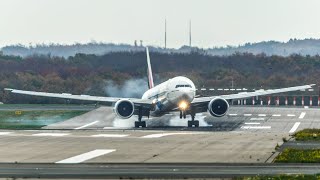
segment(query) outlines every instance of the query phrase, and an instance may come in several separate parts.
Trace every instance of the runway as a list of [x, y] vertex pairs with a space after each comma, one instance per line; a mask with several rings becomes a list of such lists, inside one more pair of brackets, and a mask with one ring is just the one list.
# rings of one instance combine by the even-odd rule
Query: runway
[[80, 179], [89, 178], [91, 179], [96, 178], [115, 178], [120, 179], [143, 178], [212, 178], [216, 177], [223, 178], [231, 178], [237, 176], [264, 175], [289, 174], [308, 174], [313, 175], [318, 173], [320, 169], [320, 164], [215, 164], [213, 163], [205, 164], [136, 164], [79, 164], [75, 165], [57, 164], [0, 164], [0, 177], [25, 178], [82, 178]]
[[3, 131], [0, 131], [0, 162], [7, 163], [58, 163], [56, 162], [69, 163], [172, 163], [211, 162], [240, 163], [248, 162], [253, 163], [266, 162], [273, 153], [277, 143], [282, 143], [282, 138], [287, 137], [287, 133], [241, 132], [211, 132], [187, 131], [143, 130], [33, 130]]
[[[200, 113], [196, 115], [196, 120], [199, 120], [200, 124], [200, 128], [187, 128], [187, 121], [191, 119], [187, 115], [187, 119], [180, 119], [178, 114], [166, 115], [159, 118], [155, 118], [145, 119], [148, 127], [143, 130], [165, 130], [170, 131], [174, 130], [211, 131], [237, 131], [244, 132], [242, 131], [259, 132], [261, 131], [266, 132], [286, 132], [291, 134], [301, 129], [308, 128], [320, 128], [320, 112], [318, 108], [286, 107], [272, 107], [232, 106], [226, 116], [219, 118], [212, 117], [207, 113]], [[121, 119], [117, 118], [110, 107], [101, 107], [79, 117], [76, 117], [66, 121], [50, 125], [44, 128], [47, 129], [91, 129], [97, 130], [119, 129], [117, 130], [133, 129], [134, 122], [138, 118], [134, 117], [127, 119]]]
[[[188, 175], [198, 177], [204, 175], [221, 177], [222, 174], [230, 175], [243, 175], [271, 173], [303, 173], [312, 174], [320, 171], [318, 165], [312, 166], [305, 165], [289, 166], [268, 165], [272, 160], [276, 145], [281, 145], [284, 137], [289, 139], [289, 135], [301, 129], [308, 128], [320, 128], [320, 111], [316, 108], [286, 108], [264, 107], [232, 107], [226, 116], [222, 118], [214, 118], [205, 113], [197, 115], [201, 128], [188, 128], [183, 125], [187, 120], [181, 120], [174, 115], [166, 116], [159, 118], [153, 118], [147, 121], [148, 128], [133, 128], [134, 117], [128, 120], [116, 119], [110, 107], [102, 107], [85, 114], [60, 123], [50, 125], [41, 130], [0, 130], [0, 162], [18, 164], [41, 163], [45, 164], [35, 164], [39, 168], [44, 170], [39, 175], [48, 174], [64, 174], [71, 177], [75, 174], [86, 175], [98, 178], [108, 176], [110, 163], [137, 163], [142, 165], [136, 168], [119, 165], [116, 175], [123, 176], [140, 175], [144, 172], [154, 173], [158, 176], [168, 174], [177, 177]], [[165, 166], [143, 167], [145, 163], [150, 164], [177, 163], [176, 169], [169, 165]], [[202, 167], [197, 164], [188, 163], [219, 163]], [[29, 173], [34, 168], [33, 164], [26, 168], [24, 173]], [[253, 163], [244, 165], [241, 163]], [[265, 167], [260, 163], [266, 163]], [[220, 163], [231, 163], [230, 165]], [[190, 165], [185, 167], [185, 163]], [[83, 170], [87, 168], [87, 173]]]

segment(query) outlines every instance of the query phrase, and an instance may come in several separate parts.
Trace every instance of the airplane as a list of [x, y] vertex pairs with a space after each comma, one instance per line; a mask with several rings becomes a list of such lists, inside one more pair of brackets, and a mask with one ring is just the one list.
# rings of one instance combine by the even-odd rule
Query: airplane
[[143, 95], [141, 99], [136, 98], [107, 97], [84, 95], [74, 95], [67, 93], [53, 93], [30, 91], [6, 88], [4, 90], [12, 93], [46, 97], [61, 98], [71, 100], [71, 99], [89, 101], [102, 102], [106, 102], [112, 105], [114, 112], [119, 118], [128, 119], [134, 115], [138, 115], [138, 121], [135, 121], [135, 128], [146, 127], [146, 121], [141, 121], [144, 116], [148, 117], [152, 116], [157, 117], [173, 112], [180, 112], [180, 119], [186, 119], [186, 115], [191, 115], [191, 120], [188, 121], [188, 127], [199, 127], [199, 121], [195, 120], [196, 113], [207, 112], [211, 115], [218, 118], [226, 115], [229, 108], [229, 104], [228, 101], [253, 97], [278, 93], [302, 90], [312, 88], [315, 84], [291, 87], [278, 89], [262, 90], [251, 92], [245, 92], [233, 94], [205, 97], [197, 97], [195, 84], [191, 80], [186, 77], [181, 76], [175, 77], [155, 86], [153, 81], [153, 77], [148, 47], [146, 47], [147, 64], [148, 84], [149, 88]]

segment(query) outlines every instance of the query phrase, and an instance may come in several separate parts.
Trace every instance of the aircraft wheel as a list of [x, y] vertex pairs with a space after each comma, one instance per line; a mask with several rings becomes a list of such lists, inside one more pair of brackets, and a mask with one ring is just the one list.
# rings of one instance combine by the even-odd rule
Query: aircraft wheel
[[199, 127], [199, 121], [195, 120], [196, 121], [188, 121], [188, 127]]
[[135, 125], [136, 128], [141, 128], [139, 127], [144, 128], [146, 127], [146, 121], [137, 121], [136, 120]]

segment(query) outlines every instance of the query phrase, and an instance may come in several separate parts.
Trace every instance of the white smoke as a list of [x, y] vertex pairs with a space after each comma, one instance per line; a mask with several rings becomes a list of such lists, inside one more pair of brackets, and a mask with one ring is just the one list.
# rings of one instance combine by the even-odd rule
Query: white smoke
[[135, 123], [135, 120], [136, 122], [138, 118], [134, 116], [132, 116], [132, 117], [128, 119], [124, 119], [118, 118], [116, 117], [113, 122], [113, 127], [122, 128], [130, 128], [134, 127]]
[[148, 88], [147, 80], [145, 79], [132, 79], [125, 81], [123, 85], [118, 85], [113, 82], [114, 81], [107, 81], [107, 84], [105, 90], [108, 95], [112, 97], [116, 97], [135, 98], [141, 98], [143, 94]]

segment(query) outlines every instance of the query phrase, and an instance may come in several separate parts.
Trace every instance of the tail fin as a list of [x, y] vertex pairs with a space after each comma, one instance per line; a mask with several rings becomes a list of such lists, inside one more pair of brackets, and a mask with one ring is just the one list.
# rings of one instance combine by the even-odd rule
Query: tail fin
[[149, 89], [153, 88], [154, 86], [152, 71], [150, 60], [149, 51], [147, 46], [146, 48], [147, 58], [148, 72], [148, 81]]

